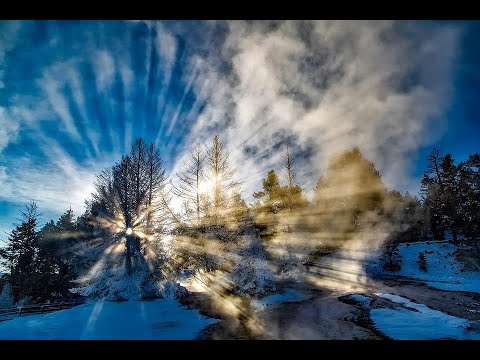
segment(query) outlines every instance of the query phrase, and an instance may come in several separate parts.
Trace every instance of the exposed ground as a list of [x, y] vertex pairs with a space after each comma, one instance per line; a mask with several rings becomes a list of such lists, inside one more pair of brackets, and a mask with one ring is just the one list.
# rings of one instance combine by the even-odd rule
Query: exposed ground
[[[429, 285], [429, 282], [421, 279], [382, 273], [368, 275], [360, 287], [351, 286], [348, 290], [341, 286], [337, 288], [331, 286], [332, 282], [323, 287], [321, 282], [303, 281], [280, 284], [280, 288], [301, 293], [301, 299], [292, 299], [262, 307], [252, 306], [252, 301], [243, 299], [236, 302], [240, 315], [233, 312], [228, 308], [218, 307], [206, 293], [192, 293], [183, 301], [187, 306], [199, 310], [204, 315], [221, 319], [220, 322], [209, 326], [202, 331], [199, 338], [204, 339], [388, 339], [387, 333], [398, 334], [373, 323], [371, 313], [376, 309], [391, 309], [385, 317], [400, 315], [410, 320], [393, 325], [405, 333], [431, 326], [431, 328], [419, 333], [419, 338], [427, 338], [425, 332], [429, 336], [441, 338], [475, 339], [480, 338], [480, 294], [475, 292], [443, 290]], [[416, 306], [408, 306], [388, 298], [388, 294], [400, 296]], [[323, 277], [313, 265], [309, 270], [311, 277]], [[447, 326], [461, 326], [457, 323], [466, 324], [452, 335]], [[446, 335], [442, 335], [441, 328], [447, 320], [458, 325], [447, 325]], [[467, 278], [466, 288], [472, 287]], [[443, 280], [436, 279], [436, 286]], [[423, 309], [425, 313], [420, 312], [416, 307]], [[318, 268], [326, 268], [321, 263]], [[406, 261], [404, 267], [410, 266]], [[366, 297], [352, 294], [362, 294]], [[382, 310], [376, 314], [386, 311]]]

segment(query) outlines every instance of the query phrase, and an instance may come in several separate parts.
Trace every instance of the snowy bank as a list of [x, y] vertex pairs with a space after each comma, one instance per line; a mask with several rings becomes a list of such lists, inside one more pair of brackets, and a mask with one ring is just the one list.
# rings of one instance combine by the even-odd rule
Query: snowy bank
[[178, 339], [186, 340], [196, 338], [199, 332], [205, 327], [218, 321], [201, 315], [195, 311], [189, 310], [181, 305], [175, 300], [158, 299], [153, 301], [139, 301], [117, 302], [100, 301], [95, 303], [81, 305], [70, 309], [47, 314], [16, 318], [10, 321], [0, 322], [0, 339], [89, 339], [98, 340], [139, 339], [151, 340]]
[[[476, 271], [466, 271], [463, 264], [458, 262], [455, 255], [458, 249], [457, 245], [444, 241], [432, 241], [404, 244], [399, 244], [398, 249], [402, 259], [401, 268], [398, 272], [388, 272], [382, 271], [379, 262], [375, 266], [374, 272], [381, 272], [390, 275], [396, 275], [424, 281], [430, 286], [443, 290], [458, 291], [464, 291], [480, 293], [480, 272]], [[418, 262], [420, 252], [424, 254], [426, 262], [427, 272], [421, 270]]]
[[380, 297], [402, 305], [405, 307], [393, 309], [385, 308], [372, 309], [370, 315], [372, 320], [377, 328], [383, 333], [391, 338], [398, 340], [420, 340], [449, 339], [480, 340], [480, 333], [478, 329], [468, 329], [472, 326], [476, 325], [464, 319], [449, 315], [439, 311], [428, 308], [426, 305], [415, 303], [405, 298], [396, 295], [379, 293], [375, 295]]

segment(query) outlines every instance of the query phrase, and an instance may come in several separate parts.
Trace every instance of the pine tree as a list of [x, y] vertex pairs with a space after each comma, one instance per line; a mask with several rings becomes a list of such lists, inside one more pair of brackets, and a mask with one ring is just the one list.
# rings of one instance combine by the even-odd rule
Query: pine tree
[[256, 192], [252, 195], [260, 201], [260, 206], [256, 209], [262, 212], [266, 212], [275, 214], [279, 212], [283, 208], [282, 189], [280, 185], [279, 178], [276, 174], [274, 170], [270, 170], [268, 173], [266, 178], [262, 180], [263, 191]]
[[399, 271], [401, 268], [402, 259], [399, 253], [397, 244], [392, 242], [388, 242], [384, 245], [383, 262], [383, 269], [387, 271], [394, 272]]
[[78, 234], [77, 227], [73, 211], [71, 208], [61, 215], [56, 224], [51, 221], [46, 224], [41, 230], [38, 244], [39, 250], [37, 260], [38, 275], [42, 284], [43, 293], [39, 296], [44, 300], [48, 300], [59, 297], [70, 297], [71, 293], [68, 290], [75, 275], [71, 263], [74, 263], [74, 245], [78, 242], [77, 238]]
[[71, 248], [76, 240], [78, 234], [73, 210], [70, 207], [66, 212], [61, 215], [56, 224], [52, 221], [44, 226], [41, 231], [41, 243], [44, 249], [50, 246], [49, 252], [58, 256], [70, 257], [72, 255]]
[[427, 261], [424, 252], [419, 252], [418, 261], [420, 271], [427, 272]]
[[469, 156], [467, 160], [459, 165], [459, 198], [461, 206], [461, 228], [465, 239], [474, 240], [478, 247], [479, 254], [480, 256], [480, 241], [478, 240], [480, 237], [480, 154], [476, 153]]
[[423, 240], [426, 234], [426, 228], [424, 219], [425, 213], [424, 209], [420, 201], [414, 196], [407, 192], [403, 195], [396, 191], [389, 191], [385, 199], [383, 206], [383, 211], [382, 220], [384, 224], [389, 224], [389, 237], [391, 241], [400, 242], [410, 242]]
[[297, 173], [295, 167], [294, 161], [288, 144], [286, 150], [283, 160], [283, 165], [285, 173], [286, 183], [284, 194], [284, 199], [285, 207], [290, 210], [295, 209], [301, 208], [307, 205], [307, 201], [302, 192], [302, 188], [297, 184]]
[[247, 220], [248, 214], [248, 206], [244, 200], [241, 196], [240, 192], [235, 192], [231, 198], [230, 203], [228, 214], [230, 215], [230, 221], [234, 224], [239, 224], [243, 223]]
[[443, 175], [443, 190], [441, 196], [444, 214], [444, 223], [446, 228], [450, 230], [454, 241], [458, 240], [458, 234], [460, 230], [461, 222], [461, 206], [459, 194], [459, 170], [457, 166], [455, 166], [453, 157], [449, 154], [448, 154], [443, 157], [441, 164], [441, 171]]
[[462, 226], [462, 213], [463, 201], [461, 197], [461, 175], [460, 166], [454, 165], [454, 160], [449, 153], [442, 157], [438, 149], [434, 148], [427, 158], [428, 162], [427, 167], [422, 180], [421, 191], [423, 202], [428, 211], [428, 218], [430, 225], [432, 236], [437, 239], [444, 239], [446, 230], [451, 231], [454, 240], [457, 240], [460, 231]]
[[14, 300], [12, 295], [12, 291], [10, 283], [6, 283], [3, 287], [3, 288], [0, 294], [0, 309], [3, 308], [8, 308], [13, 307], [14, 303]]
[[365, 158], [357, 147], [345, 152], [333, 158], [330, 162], [325, 175], [319, 179], [315, 192], [315, 211], [318, 215], [316, 222], [321, 231], [328, 233], [332, 241], [336, 240], [340, 243], [348, 239], [363, 227], [367, 226], [371, 228], [371, 223], [363, 223], [369, 220], [368, 214], [382, 215], [385, 210], [385, 201], [388, 196], [388, 191], [383, 183], [379, 172], [372, 163]]
[[8, 245], [0, 250], [0, 256], [2, 259], [2, 265], [10, 271], [9, 279], [12, 286], [12, 292], [15, 300], [28, 296], [36, 297], [41, 284], [38, 283], [37, 260], [39, 235], [36, 229], [38, 223], [37, 204], [33, 201], [26, 206], [25, 211], [22, 211], [22, 223], [18, 225], [13, 229], [8, 238]]

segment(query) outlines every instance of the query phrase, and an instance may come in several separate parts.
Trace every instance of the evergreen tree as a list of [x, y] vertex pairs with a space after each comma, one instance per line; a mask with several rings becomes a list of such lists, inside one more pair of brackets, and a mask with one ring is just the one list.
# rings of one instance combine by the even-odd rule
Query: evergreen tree
[[228, 212], [230, 220], [233, 224], [239, 224], [243, 223], [247, 220], [248, 214], [248, 206], [244, 200], [241, 196], [240, 192], [235, 192], [231, 198], [230, 204], [230, 208]]
[[57, 222], [56, 227], [56, 229], [59, 233], [61, 239], [64, 240], [68, 240], [73, 237], [75, 230], [76, 232], [76, 227], [73, 210], [70, 208], [63, 214], [61, 216]]
[[397, 244], [390, 242], [384, 243], [383, 262], [382, 266], [384, 270], [394, 272], [399, 271], [401, 268], [402, 259], [399, 253]]
[[283, 190], [280, 185], [279, 178], [276, 174], [274, 170], [270, 170], [268, 173], [266, 178], [262, 180], [263, 191], [256, 192], [252, 195], [261, 202], [257, 208], [260, 212], [266, 212], [274, 214], [278, 213], [283, 207]]
[[390, 191], [387, 196], [384, 202], [384, 215], [382, 219], [390, 224], [390, 233], [389, 240], [396, 243], [401, 242], [421, 241], [426, 236], [425, 215], [424, 208], [419, 200], [408, 192], [406, 192], [404, 196], [397, 191]]
[[8, 238], [8, 245], [0, 250], [1, 264], [10, 271], [9, 280], [12, 286], [12, 293], [15, 300], [18, 300], [27, 296], [37, 297], [39, 287], [37, 266], [38, 246], [39, 235], [37, 231], [38, 217], [36, 203], [33, 201], [26, 206], [25, 211], [22, 211], [22, 222], [13, 229]]
[[294, 163], [293, 157], [290, 150], [288, 144], [286, 150], [283, 160], [283, 164], [285, 173], [286, 181], [286, 185], [284, 189], [284, 194], [283, 194], [285, 206], [286, 208], [291, 210], [301, 208], [307, 205], [308, 203], [302, 192], [302, 188], [297, 184], [297, 174]]
[[[479, 246], [480, 230], [480, 154], [476, 153], [469, 156], [467, 160], [459, 165], [460, 178], [459, 183], [459, 204], [461, 204], [461, 226], [463, 234], [468, 240], [477, 240], [475, 243]], [[479, 255], [480, 253], [480, 245], [479, 247]]]
[[427, 262], [426, 257], [424, 252], [419, 252], [418, 260], [419, 268], [419, 269], [424, 272], [427, 272]]
[[443, 157], [441, 164], [441, 172], [443, 175], [443, 189], [441, 195], [441, 199], [443, 207], [444, 224], [446, 228], [450, 230], [454, 241], [457, 240], [461, 225], [461, 209], [462, 205], [460, 201], [459, 186], [459, 170], [457, 166], [455, 166], [453, 157], [449, 154], [448, 154]]
[[77, 228], [72, 209], [71, 208], [61, 215], [56, 224], [52, 221], [46, 224], [42, 229], [40, 233], [38, 259], [38, 271], [41, 283], [43, 284], [43, 293], [40, 297], [45, 300], [60, 297], [70, 297], [71, 293], [68, 290], [75, 275], [72, 264], [74, 257], [73, 247], [78, 235]]
[[462, 226], [462, 209], [464, 200], [461, 196], [461, 166], [454, 165], [454, 160], [449, 153], [442, 157], [438, 149], [434, 148], [427, 158], [428, 162], [421, 185], [421, 192], [424, 205], [427, 211], [427, 216], [430, 226], [432, 236], [436, 239], [444, 239], [446, 230], [451, 232], [454, 240], [457, 240], [458, 236]]
[[10, 283], [6, 283], [3, 287], [3, 288], [0, 294], [0, 309], [3, 308], [8, 308], [13, 307], [14, 303], [14, 300], [12, 295], [12, 291]]
[[371, 162], [365, 159], [357, 147], [333, 158], [329, 164], [326, 174], [318, 180], [315, 192], [315, 212], [318, 217], [317, 226], [323, 231], [329, 234], [329, 238], [340, 243], [348, 239], [361, 228], [367, 226], [371, 228], [372, 223], [363, 223], [372, 218], [368, 214], [374, 215], [376, 219], [385, 212], [385, 201], [388, 196], [388, 192], [381, 179], [380, 173]]

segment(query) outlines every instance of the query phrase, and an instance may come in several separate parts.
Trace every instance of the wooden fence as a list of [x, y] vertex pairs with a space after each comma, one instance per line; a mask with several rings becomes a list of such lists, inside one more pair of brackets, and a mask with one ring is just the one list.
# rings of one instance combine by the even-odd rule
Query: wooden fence
[[51, 303], [37, 304], [27, 305], [9, 308], [0, 308], [0, 321], [9, 320], [15, 317], [30, 314], [41, 314], [61, 310], [70, 308], [84, 303], [84, 300], [70, 300], [66, 301]]

